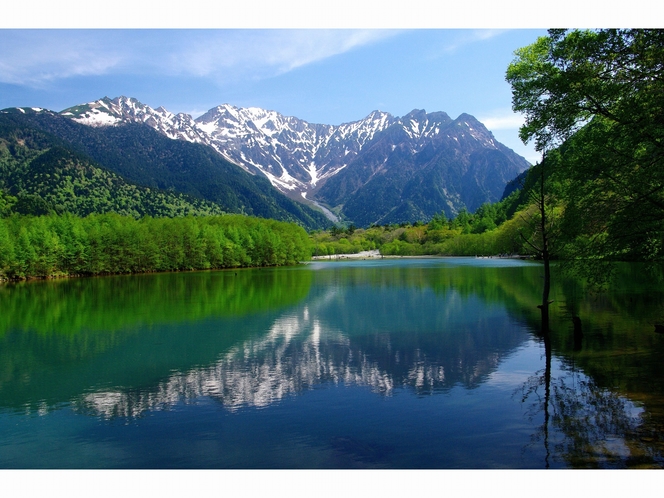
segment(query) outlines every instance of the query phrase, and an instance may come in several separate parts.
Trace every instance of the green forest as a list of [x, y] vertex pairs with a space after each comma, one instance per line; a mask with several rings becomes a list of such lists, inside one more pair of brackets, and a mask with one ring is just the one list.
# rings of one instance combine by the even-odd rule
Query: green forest
[[26, 216], [14, 214], [0, 220], [0, 277], [4, 279], [19, 279], [34, 277], [113, 274], [222, 268], [276, 266], [294, 264], [309, 257], [309, 239], [304, 229], [294, 224], [239, 215], [195, 217], [157, 218], [146, 216], [138, 219], [113, 213], [93, 214], [83, 218], [68, 213], [60, 215]]
[[528, 247], [526, 241], [537, 235], [532, 223], [533, 207], [523, 200], [523, 191], [515, 191], [499, 203], [482, 205], [473, 214], [463, 209], [454, 219], [448, 220], [442, 211], [427, 223], [423, 222], [404, 223], [380, 226], [374, 225], [365, 229], [353, 226], [345, 227], [334, 227], [326, 231], [316, 231], [311, 233], [313, 251], [312, 256], [321, 256], [341, 254], [355, 254], [363, 251], [378, 250], [384, 256], [412, 256], [435, 255], [458, 256], [531, 255], [532, 251]]
[[[533, 244], [537, 253], [570, 260], [602, 263], [617, 260], [661, 261], [664, 254], [664, 30], [621, 30], [610, 29], [594, 31], [550, 30], [548, 35], [517, 51], [515, 60], [508, 67], [507, 80], [512, 87], [513, 109], [525, 115], [525, 123], [519, 131], [523, 142], [533, 142], [544, 158], [530, 174], [531, 197], [538, 210], [539, 244]], [[597, 274], [599, 266], [591, 265], [588, 271]]]

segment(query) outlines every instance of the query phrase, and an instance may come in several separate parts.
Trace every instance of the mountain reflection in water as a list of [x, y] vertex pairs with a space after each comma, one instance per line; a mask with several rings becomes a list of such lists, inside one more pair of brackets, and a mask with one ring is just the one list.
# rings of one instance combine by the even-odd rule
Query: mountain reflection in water
[[[150, 391], [100, 391], [86, 395], [78, 404], [81, 409], [108, 417], [117, 416], [133, 417], [165, 405], [207, 396], [216, 399], [229, 409], [247, 406], [263, 407], [280, 400], [285, 396], [299, 393], [325, 383], [366, 386], [374, 392], [390, 396], [396, 387], [408, 387], [421, 394], [447, 390], [459, 383], [471, 387], [478, 384], [497, 368], [500, 358], [499, 350], [508, 351], [527, 339], [526, 334], [510, 334], [507, 320], [479, 321], [475, 324], [473, 345], [484, 349], [465, 349], [459, 331], [437, 340], [417, 343], [409, 350], [402, 340], [392, 341], [391, 335], [405, 332], [384, 329], [368, 344], [362, 340], [354, 341], [334, 324], [316, 319], [316, 310], [335, 301], [336, 291], [332, 290], [305, 308], [276, 319], [264, 337], [251, 339], [233, 346], [212, 366], [175, 373]], [[414, 323], [417, 310], [404, 308], [398, 297], [383, 293], [378, 297], [389, 307], [399, 310], [414, 329], [425, 327], [429, 318], [422, 315], [426, 323]], [[476, 306], [472, 299], [464, 303], [454, 294], [442, 306], [442, 313], [449, 316], [452, 307], [463, 314], [465, 306]], [[395, 349], [391, 342], [398, 342], [402, 347]], [[347, 299], [354, 300], [352, 295], [344, 297], [342, 303]], [[417, 333], [408, 340], [419, 337]]]
[[[622, 466], [637, 454], [648, 466], [662, 461], [657, 441], [646, 447], [636, 439], [650, 437], [661, 420], [649, 408], [661, 402], [661, 389], [633, 401], [628, 397], [640, 389], [632, 376], [623, 377], [621, 390], [612, 389], [621, 383], [619, 371], [597, 370], [606, 355], [595, 343], [608, 341], [600, 313], [579, 283], [558, 281], [555, 293], [560, 311], [552, 320], [554, 366], [547, 411], [557, 414], [550, 425], [542, 426], [543, 348], [538, 332], [539, 265], [525, 262], [465, 258], [319, 263], [293, 268], [121, 277], [37, 283], [2, 287], [4, 313], [0, 325], [0, 440], [0, 466], [53, 466], [41, 457], [19, 460], [26, 438], [8, 423], [19, 419], [27, 431], [41, 417], [57, 432], [79, 434], [60, 444], [71, 452], [81, 439], [101, 452], [95, 461], [74, 460], [66, 466], [119, 467], [347, 467], [464, 468], [567, 466]], [[164, 452], [146, 456], [119, 421], [126, 420], [153, 441], [186, 440], [182, 445], [193, 445], [184, 461]], [[611, 334], [626, 334], [643, 355], [641, 364], [654, 371], [661, 367], [644, 359], [663, 348], [658, 336], [629, 335], [644, 325], [620, 314], [627, 323]], [[583, 350], [579, 351], [568, 337], [570, 308], [585, 318]], [[289, 465], [274, 455], [293, 438], [300, 441]], [[119, 444], [126, 459], [110, 462], [101, 440]], [[621, 300], [601, 298], [601, 306], [611, 311], [614, 324]], [[90, 433], [85, 420], [99, 420], [102, 425]], [[190, 425], [208, 428], [190, 435], [184, 428]], [[197, 454], [193, 448], [213, 442], [213, 448]]]

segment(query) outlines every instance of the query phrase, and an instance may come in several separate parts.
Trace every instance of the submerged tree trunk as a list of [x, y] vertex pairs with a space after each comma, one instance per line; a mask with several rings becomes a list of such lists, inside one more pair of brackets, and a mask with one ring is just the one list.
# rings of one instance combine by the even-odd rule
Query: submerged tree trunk
[[549, 330], [549, 305], [553, 302], [549, 300], [550, 286], [550, 263], [548, 259], [544, 259], [544, 281], [543, 288], [542, 303], [538, 306], [541, 310], [541, 329], [543, 334], [548, 334]]

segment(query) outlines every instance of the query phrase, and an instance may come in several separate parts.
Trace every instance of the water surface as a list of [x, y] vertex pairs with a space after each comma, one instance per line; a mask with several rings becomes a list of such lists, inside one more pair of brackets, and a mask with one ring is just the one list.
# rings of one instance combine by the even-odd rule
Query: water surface
[[[662, 465], [661, 436], [664, 400], [661, 361], [664, 342], [652, 327], [664, 305], [662, 293], [635, 278], [635, 268], [625, 266], [617, 290], [603, 294], [590, 293], [581, 283], [560, 278], [554, 281], [550, 347], [541, 338], [537, 303], [541, 294], [541, 267], [535, 263], [499, 259], [441, 258], [314, 263], [290, 268], [108, 277], [25, 283], [0, 287], [0, 468], [446, 468], [658, 467]], [[583, 339], [574, 341], [571, 315], [582, 317]], [[550, 369], [546, 369], [547, 350], [551, 353]]]

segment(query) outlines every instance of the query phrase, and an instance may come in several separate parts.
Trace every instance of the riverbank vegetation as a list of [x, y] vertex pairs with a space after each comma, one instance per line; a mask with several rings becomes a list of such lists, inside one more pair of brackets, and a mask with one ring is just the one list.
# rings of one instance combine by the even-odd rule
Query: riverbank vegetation
[[311, 233], [313, 256], [320, 256], [340, 254], [352, 254], [364, 251], [378, 249], [382, 255], [409, 256], [435, 255], [458, 256], [527, 255], [532, 253], [528, 246], [528, 242], [535, 232], [533, 223], [534, 207], [527, 204], [521, 191], [515, 191], [501, 202], [494, 204], [484, 204], [473, 214], [463, 210], [454, 219], [448, 220], [444, 213], [440, 213], [427, 223], [419, 222], [398, 225], [372, 226], [366, 229], [356, 228], [352, 226], [345, 228], [335, 227], [327, 231], [319, 231]]

